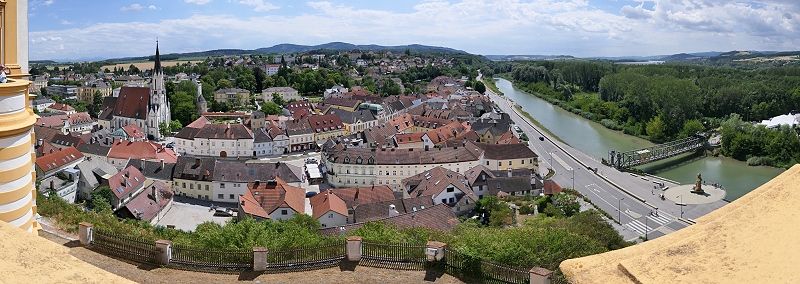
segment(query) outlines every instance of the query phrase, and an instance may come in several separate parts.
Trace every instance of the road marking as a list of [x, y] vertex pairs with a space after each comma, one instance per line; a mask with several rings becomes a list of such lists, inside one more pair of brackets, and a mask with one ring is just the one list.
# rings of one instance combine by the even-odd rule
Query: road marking
[[637, 220], [634, 220], [625, 224], [632, 230], [637, 232], [640, 234], [645, 234], [652, 230], [652, 228], [648, 226]]
[[661, 225], [667, 224], [668, 223], [672, 221], [670, 218], [662, 216], [648, 216], [647, 218]]

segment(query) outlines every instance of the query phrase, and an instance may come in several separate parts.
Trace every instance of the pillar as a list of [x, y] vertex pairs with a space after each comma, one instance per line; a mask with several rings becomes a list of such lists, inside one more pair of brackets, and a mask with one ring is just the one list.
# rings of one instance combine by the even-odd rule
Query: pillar
[[86, 246], [87, 246], [92, 243], [93, 239], [93, 224], [85, 222], [81, 222], [80, 224], [79, 222], [79, 238], [81, 245]]
[[529, 271], [530, 275], [530, 284], [550, 284], [551, 280], [550, 276], [552, 275], [553, 271], [548, 270], [548, 269], [536, 267], [537, 268], [533, 268]]
[[444, 248], [446, 245], [446, 243], [439, 242], [437, 241], [428, 241], [426, 245], [426, 250], [427, 260], [432, 262], [433, 261], [440, 261], [444, 256]]
[[253, 271], [265, 271], [267, 266], [267, 257], [268, 251], [266, 247], [254, 247], [253, 250]]
[[349, 261], [360, 261], [362, 253], [362, 236], [349, 236], [346, 240], [346, 251], [347, 257]]
[[171, 246], [172, 242], [168, 240], [159, 240], [157, 241], [156, 242], [156, 248], [158, 252], [157, 257], [157, 259], [161, 265], [167, 265], [170, 263], [171, 257]]

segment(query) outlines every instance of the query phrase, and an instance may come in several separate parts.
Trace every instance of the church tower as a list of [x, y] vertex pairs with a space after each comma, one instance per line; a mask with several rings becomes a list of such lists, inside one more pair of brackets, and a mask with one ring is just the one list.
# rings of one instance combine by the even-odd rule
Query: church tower
[[171, 120], [170, 107], [166, 94], [164, 83], [164, 76], [160, 60], [159, 46], [157, 41], [154, 67], [152, 75], [152, 79], [150, 89], [150, 103], [149, 101], [147, 128], [146, 132], [157, 140], [161, 140], [162, 138], [159, 131], [161, 122], [164, 122], [168, 125]]
[[202, 116], [205, 111], [206, 113], [208, 109], [207, 105], [207, 101], [205, 99], [202, 94], [202, 83], [197, 80], [194, 80], [194, 82], [198, 87], [196, 102], [196, 110], [199, 116]]

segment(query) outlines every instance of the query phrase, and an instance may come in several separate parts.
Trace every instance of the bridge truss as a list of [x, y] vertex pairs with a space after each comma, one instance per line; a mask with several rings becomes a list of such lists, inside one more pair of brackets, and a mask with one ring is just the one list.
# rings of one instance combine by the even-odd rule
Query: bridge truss
[[618, 169], [636, 166], [671, 157], [705, 147], [706, 143], [705, 133], [699, 133], [695, 136], [649, 147], [625, 152], [609, 151], [609, 161], [611, 165]]

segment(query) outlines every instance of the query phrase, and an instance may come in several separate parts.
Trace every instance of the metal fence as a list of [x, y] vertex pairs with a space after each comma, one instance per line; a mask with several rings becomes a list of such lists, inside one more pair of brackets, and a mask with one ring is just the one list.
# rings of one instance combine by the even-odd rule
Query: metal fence
[[171, 255], [170, 266], [174, 266], [178, 268], [197, 270], [220, 270], [239, 271], [253, 268], [253, 253], [252, 249], [235, 249], [215, 250], [200, 248], [195, 248], [183, 245], [173, 244], [171, 248]]
[[157, 257], [158, 252], [154, 241], [145, 239], [135, 238], [96, 229], [93, 232], [93, 239], [90, 247], [95, 250], [126, 259], [143, 263], [155, 264], [159, 264]]
[[267, 271], [298, 270], [306, 270], [310, 269], [334, 266], [339, 264], [346, 256], [345, 245], [345, 241], [341, 241], [332, 244], [315, 247], [290, 249], [271, 251], [267, 251]]
[[483, 261], [478, 258], [456, 252], [445, 248], [443, 261], [445, 265], [445, 270], [450, 273], [459, 275], [463, 275], [482, 280], [487, 283], [530, 283], [530, 273], [528, 270], [501, 265]]
[[427, 258], [425, 252], [426, 246], [403, 244], [382, 244], [378, 243], [362, 242], [362, 259], [361, 264], [384, 268], [400, 269], [419, 270], [424, 269]]

